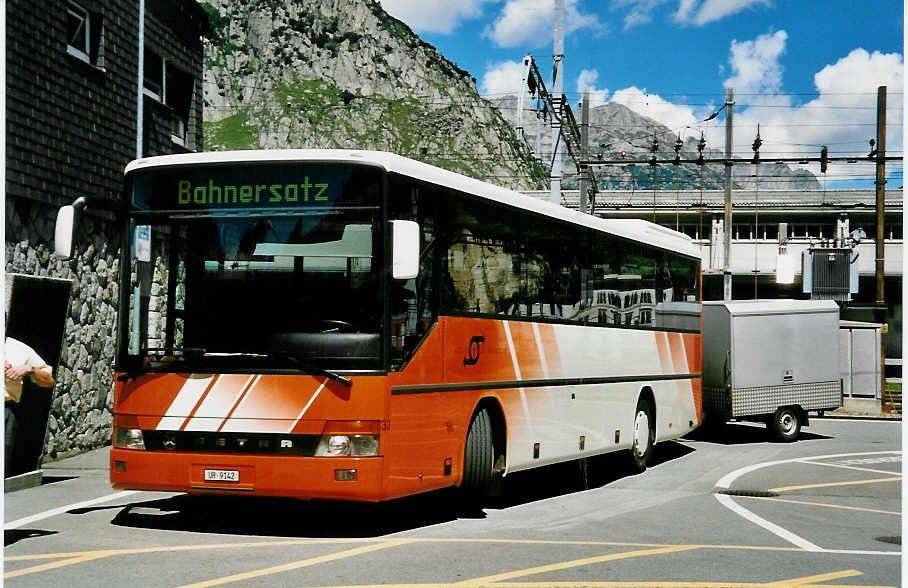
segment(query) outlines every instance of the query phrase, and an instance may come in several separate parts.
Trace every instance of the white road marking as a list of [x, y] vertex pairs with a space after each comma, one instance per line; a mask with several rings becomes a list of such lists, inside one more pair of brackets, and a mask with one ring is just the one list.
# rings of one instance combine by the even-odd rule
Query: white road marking
[[738, 469], [722, 477], [715, 485], [717, 488], [724, 489], [728, 488], [733, 481], [743, 475], [763, 468], [785, 463], [806, 462], [812, 463], [814, 460], [869, 455], [894, 454], [901, 454], [901, 451], [876, 451], [872, 452], [835, 454], [784, 460], [779, 460], [755, 464]]
[[717, 500], [722, 504], [743, 518], [757, 525], [802, 549], [812, 552], [822, 552], [826, 550], [793, 533], [775, 524], [760, 517], [732, 500], [731, 496], [720, 494], [715, 494]]
[[62, 514], [74, 509], [83, 508], [129, 496], [138, 493], [138, 491], [122, 491], [97, 498], [52, 509], [26, 517], [9, 522], [4, 525], [4, 530], [10, 530], [22, 527], [31, 523]]
[[[872, 419], [874, 418], [867, 419], [849, 418], [831, 417], [827, 417], [823, 420], [839, 422], [849, 422], [864, 423], [871, 422], [875, 424], [879, 424], [881, 423], [902, 425], [901, 419], [886, 418]], [[824, 417], [816, 417], [820, 419]]]
[[[901, 551], [890, 552], [886, 551], [840, 550], [830, 550], [820, 547], [777, 525], [758, 516], [735, 502], [730, 495], [716, 493], [715, 497], [722, 504], [740, 516], [774, 534], [788, 542], [808, 551], [814, 552], [865, 555], [901, 555]], [[715, 485], [715, 489], [728, 489], [734, 481], [745, 474], [776, 465], [791, 463], [800, 463], [820, 465], [832, 465], [828, 464], [817, 463], [816, 460], [888, 454], [896, 454], [901, 455], [901, 451], [877, 451], [869, 452], [825, 455], [783, 460], [778, 460], [750, 465], [731, 472], [722, 477]]]
[[820, 466], [861, 471], [866, 472], [893, 475], [899, 475], [899, 472], [890, 470], [886, 470], [874, 469], [851, 466], [837, 464], [812, 461], [804, 461], [803, 463]]
[[854, 466], [861, 465], [867, 465], [883, 463], [902, 463], [902, 455], [897, 455], [893, 456], [874, 458], [866, 458], [849, 460], [840, 462], [840, 465], [850, 465]]

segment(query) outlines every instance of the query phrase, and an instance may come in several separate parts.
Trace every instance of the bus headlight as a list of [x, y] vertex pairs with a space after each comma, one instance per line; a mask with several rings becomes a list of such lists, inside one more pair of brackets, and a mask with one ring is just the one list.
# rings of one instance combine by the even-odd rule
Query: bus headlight
[[124, 449], [141, 450], [145, 450], [143, 435], [141, 429], [135, 428], [129, 428], [115, 427], [114, 436], [114, 447]]
[[379, 433], [380, 425], [379, 421], [328, 421], [325, 426], [314, 454], [317, 457], [366, 457], [379, 455]]
[[322, 435], [314, 455], [318, 457], [363, 457], [379, 455], [379, 435], [366, 435], [357, 434], [353, 435]]

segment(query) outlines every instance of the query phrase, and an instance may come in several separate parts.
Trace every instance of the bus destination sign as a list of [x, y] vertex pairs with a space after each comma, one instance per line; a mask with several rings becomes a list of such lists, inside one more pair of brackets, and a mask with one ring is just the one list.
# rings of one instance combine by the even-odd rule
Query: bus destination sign
[[144, 170], [132, 175], [132, 204], [139, 209], [150, 210], [261, 209], [284, 208], [323, 208], [341, 205], [377, 205], [380, 191], [380, 175], [377, 169], [344, 165], [318, 164], [286, 164], [246, 165], [182, 167]]
[[216, 205], [244, 205], [281, 204], [316, 203], [329, 201], [328, 191], [330, 184], [326, 182], [311, 181], [309, 176], [304, 176], [300, 183], [243, 184], [220, 184], [209, 178], [207, 184], [203, 182], [195, 183], [189, 179], [178, 179], [175, 203], [178, 207], [189, 205], [211, 206]]

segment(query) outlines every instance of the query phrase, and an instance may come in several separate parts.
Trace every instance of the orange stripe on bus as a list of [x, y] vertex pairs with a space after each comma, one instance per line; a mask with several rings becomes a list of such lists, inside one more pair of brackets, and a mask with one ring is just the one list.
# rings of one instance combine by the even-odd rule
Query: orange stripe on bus
[[540, 357], [535, 335], [532, 324], [528, 323], [509, 322], [512, 338], [514, 345], [521, 379], [539, 379], [544, 377], [542, 366], [542, 361]]
[[669, 354], [668, 345], [666, 339], [666, 332], [653, 332], [661, 368], [663, 374], [671, 373], [671, 364]]
[[545, 351], [546, 359], [550, 377], [559, 377], [563, 375], [563, 371], [561, 363], [560, 351], [557, 342], [555, 325], [547, 324], [539, 324], [539, 331], [542, 338], [542, 346]]
[[[702, 338], [701, 334], [686, 333], [682, 335], [684, 342], [684, 346], [687, 357], [689, 369], [690, 373], [702, 373]], [[702, 399], [702, 378], [691, 380], [691, 385], [694, 403], [696, 410], [699, 422], [703, 422]]]
[[691, 371], [688, 368], [687, 359], [682, 344], [681, 333], [666, 333], [672, 360], [673, 368], [673, 373], [688, 373]]

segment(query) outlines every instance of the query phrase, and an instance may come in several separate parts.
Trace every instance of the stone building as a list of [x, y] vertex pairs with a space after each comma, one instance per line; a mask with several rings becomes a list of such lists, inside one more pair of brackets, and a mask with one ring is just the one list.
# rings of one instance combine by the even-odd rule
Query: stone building
[[[54, 223], [58, 207], [86, 194], [121, 200], [123, 168], [136, 157], [195, 151], [202, 149], [202, 112], [203, 36], [210, 30], [206, 13], [194, 0], [52, 0], [45, 2], [10, 0], [6, 4], [6, 137], [5, 238], [7, 288], [16, 274], [71, 281], [71, 298], [66, 316], [44, 447], [45, 458], [54, 458], [109, 444], [114, 383], [114, 359], [120, 254], [119, 228], [108, 213], [88, 211], [82, 218], [73, 257], [65, 262], [53, 256]], [[10, 315], [8, 327], [12, 330], [14, 320], [26, 320]]]

